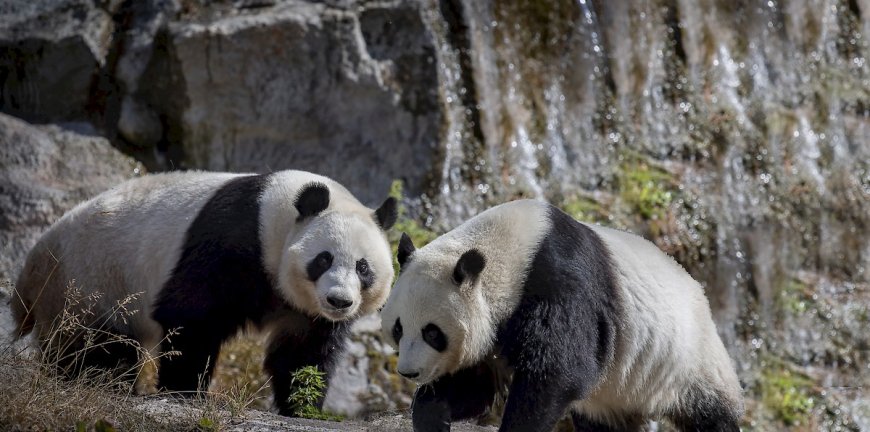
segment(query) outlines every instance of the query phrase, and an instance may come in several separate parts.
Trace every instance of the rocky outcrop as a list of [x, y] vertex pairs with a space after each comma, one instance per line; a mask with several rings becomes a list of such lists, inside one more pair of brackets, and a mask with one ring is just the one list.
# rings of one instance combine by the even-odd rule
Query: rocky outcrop
[[383, 2], [310, 2], [301, 0], [209, 3], [162, 0], [95, 2], [90, 0], [16, 2], [0, 7], [0, 111], [36, 122], [88, 121], [118, 146], [136, 155], [150, 167], [160, 169], [189, 168], [262, 172], [295, 167], [329, 175], [348, 185], [367, 202], [374, 203], [382, 199], [393, 179], [402, 178], [410, 192], [421, 192], [434, 170], [443, 121], [434, 38], [424, 18], [426, 5], [410, 0]]
[[142, 168], [137, 162], [114, 149], [106, 139], [82, 135], [65, 130], [57, 126], [34, 126], [15, 118], [0, 114], [0, 242], [3, 246], [3, 252], [0, 256], [0, 281], [7, 283], [15, 279], [28, 251], [47, 227], [75, 205], [141, 172]]
[[112, 17], [90, 0], [14, 0], [0, 5], [0, 111], [33, 121], [63, 121], [82, 120], [88, 117], [87, 111], [94, 83], [109, 51], [113, 26]]
[[157, 108], [164, 127], [164, 140], [170, 147], [168, 165], [210, 169], [259, 172], [289, 168], [311, 170], [337, 178], [368, 203], [383, 199], [393, 178], [404, 178], [411, 190], [419, 190], [431, 168], [441, 122], [437, 90], [437, 75], [433, 41], [421, 17], [420, 6], [414, 2], [395, 2], [382, 5], [338, 8], [319, 3], [288, 1], [269, 7], [229, 11], [207, 19], [204, 11], [172, 23], [160, 39], [149, 71], [144, 77], [139, 92]]

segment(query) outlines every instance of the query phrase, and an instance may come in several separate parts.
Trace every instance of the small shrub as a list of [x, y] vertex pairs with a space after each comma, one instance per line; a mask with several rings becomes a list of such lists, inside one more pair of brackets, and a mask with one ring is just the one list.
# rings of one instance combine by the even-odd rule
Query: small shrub
[[288, 399], [291, 405], [293, 415], [297, 417], [322, 420], [341, 421], [342, 417], [324, 412], [316, 406], [323, 397], [326, 384], [324, 378], [325, 373], [320, 371], [315, 366], [307, 366], [297, 370], [292, 374], [291, 383], [291, 393]]
[[217, 423], [209, 417], [203, 417], [200, 418], [197, 424], [198, 430], [202, 432], [212, 432], [218, 430]]

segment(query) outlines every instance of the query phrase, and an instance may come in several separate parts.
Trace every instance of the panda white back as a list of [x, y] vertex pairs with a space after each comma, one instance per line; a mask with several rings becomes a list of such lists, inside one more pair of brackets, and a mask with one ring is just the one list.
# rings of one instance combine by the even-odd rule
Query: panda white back
[[[113, 310], [133, 294], [134, 300], [126, 303], [130, 310], [144, 311], [116, 321], [118, 331], [142, 336], [142, 345], [146, 347], [158, 346], [163, 331], [147, 312], [177, 262], [188, 226], [222, 183], [242, 174], [191, 172], [175, 172], [150, 175], [125, 182], [77, 206], [52, 225], [33, 248], [30, 255], [49, 253], [52, 262], [28, 259], [28, 264], [49, 265], [41, 271], [51, 273], [51, 278], [42, 283], [59, 284], [58, 291], [71, 281], [86, 294], [98, 293], [94, 306], [103, 311]], [[40, 295], [36, 290], [24, 291], [18, 288], [22, 295], [32, 295], [27, 299], [35, 303], [39, 294], [40, 307], [34, 309], [37, 333], [49, 331], [45, 326], [64, 308], [64, 296]]]
[[607, 419], [635, 412], [655, 413], [660, 416], [683, 403], [681, 390], [697, 384], [698, 380], [708, 381], [712, 388], [726, 390], [728, 399], [738, 402], [741, 398], [737, 378], [727, 352], [716, 331], [702, 286], [689, 275], [682, 266], [648, 240], [630, 233], [596, 225], [584, 224], [598, 235], [614, 258], [615, 274], [620, 295], [621, 322], [612, 365], [598, 387], [588, 398], [576, 404], [577, 408], [597, 418]]

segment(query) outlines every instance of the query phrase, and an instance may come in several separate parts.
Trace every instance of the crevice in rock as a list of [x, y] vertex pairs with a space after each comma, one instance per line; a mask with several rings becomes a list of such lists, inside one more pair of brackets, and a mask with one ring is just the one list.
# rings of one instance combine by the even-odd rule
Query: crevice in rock
[[[477, 92], [471, 55], [471, 42], [469, 32], [469, 27], [466, 22], [464, 6], [461, 0], [439, 0], [439, 10], [447, 25], [447, 41], [457, 52], [459, 61], [460, 77], [460, 86], [466, 90], [458, 92], [461, 104], [466, 108], [468, 125], [477, 144], [471, 154], [466, 155], [466, 166], [470, 167], [475, 165], [474, 161], [482, 156], [485, 139], [481, 124], [481, 118], [477, 103]], [[476, 176], [473, 170], [467, 169], [463, 174], [463, 178], [471, 180]]]
[[857, 0], [848, 0], [847, 2], [850, 12], [858, 19], [862, 18], [861, 17], [861, 8]]
[[665, 6], [665, 22], [669, 30], [669, 38], [674, 50], [677, 59], [684, 65], [687, 63], [687, 55], [685, 51], [681, 25], [680, 26], [679, 7], [677, 1], [671, 0]]
[[162, 127], [161, 135], [156, 144], [155, 155], [146, 166], [149, 170], [168, 170], [185, 169], [187, 165], [187, 156], [183, 147], [183, 127], [180, 120], [184, 107], [188, 103], [185, 97], [187, 94], [184, 81], [172, 65], [178, 65], [177, 54], [172, 43], [172, 36], [168, 28], [163, 28], [156, 33], [153, 43], [153, 52], [140, 81], [140, 87], [137, 92], [141, 99], [155, 111]]
[[123, 56], [127, 34], [133, 24], [133, 3], [137, 0], [125, 0], [111, 16], [114, 25], [111, 42], [104, 64], [93, 77], [87, 103], [85, 108], [90, 120], [112, 144], [127, 154], [131, 153], [126, 142], [118, 139], [117, 126], [120, 115], [121, 100], [126, 92], [124, 84], [116, 79], [116, 72], [119, 60]]
[[474, 132], [476, 138], [483, 139], [483, 133], [479, 123], [479, 112], [475, 106], [476, 92], [476, 87], [473, 75], [473, 68], [470, 54], [471, 50], [471, 44], [469, 36], [469, 28], [465, 21], [464, 10], [460, 0], [440, 0], [439, 4], [441, 13], [448, 27], [447, 38], [449, 43], [458, 52], [460, 71], [460, 81], [467, 91], [459, 96], [463, 104], [472, 109], [471, 119], [476, 125]]
[[601, 75], [607, 89], [612, 97], [617, 94], [617, 89], [611, 66], [612, 57], [610, 51], [611, 46], [608, 35], [601, 23], [604, 5], [602, 3], [603, 0], [592, 0], [590, 6], [595, 18], [595, 21], [598, 25], [598, 36], [600, 40], [603, 54], [603, 61], [601, 65], [602, 70]]

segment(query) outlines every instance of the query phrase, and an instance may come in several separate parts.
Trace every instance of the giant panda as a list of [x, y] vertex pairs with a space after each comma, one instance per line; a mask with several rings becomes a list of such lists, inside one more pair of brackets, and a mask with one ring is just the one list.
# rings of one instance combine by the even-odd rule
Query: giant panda
[[[248, 323], [270, 332], [263, 368], [269, 373], [278, 412], [290, 414], [291, 373], [300, 366], [315, 365], [329, 376], [354, 318], [379, 310], [387, 297], [394, 273], [386, 232], [396, 220], [396, 200], [388, 197], [376, 211], [363, 206], [345, 187], [326, 177], [302, 171], [289, 170], [265, 174], [181, 172], [150, 175], [130, 180], [75, 207], [52, 225], [31, 250], [16, 285], [12, 306], [20, 337], [33, 330], [44, 351], [54, 349], [54, 357], [65, 372], [79, 373], [89, 367], [119, 368], [139, 362], [136, 349], [100, 335], [122, 336], [136, 341], [158, 358], [158, 389], [190, 394], [209, 382], [221, 344]], [[98, 330], [83, 337], [84, 332], [58, 331], [58, 321], [69, 312], [80, 314], [80, 323]], [[74, 286], [80, 297], [71, 301], [68, 283]]]
[[641, 236], [579, 222], [545, 202], [521, 200], [496, 206], [471, 219], [419, 250], [403, 235], [397, 252], [401, 272], [381, 313], [384, 336], [398, 351], [398, 373], [420, 384], [411, 406], [415, 431], [446, 431], [451, 421], [479, 416], [507, 391], [500, 431], [549, 431], [563, 415], [570, 413], [577, 431], [638, 430], [648, 419], [666, 417], [683, 431], [737, 431], [742, 409], [741, 389], [732, 364], [715, 327], [702, 287], [675, 261]]

